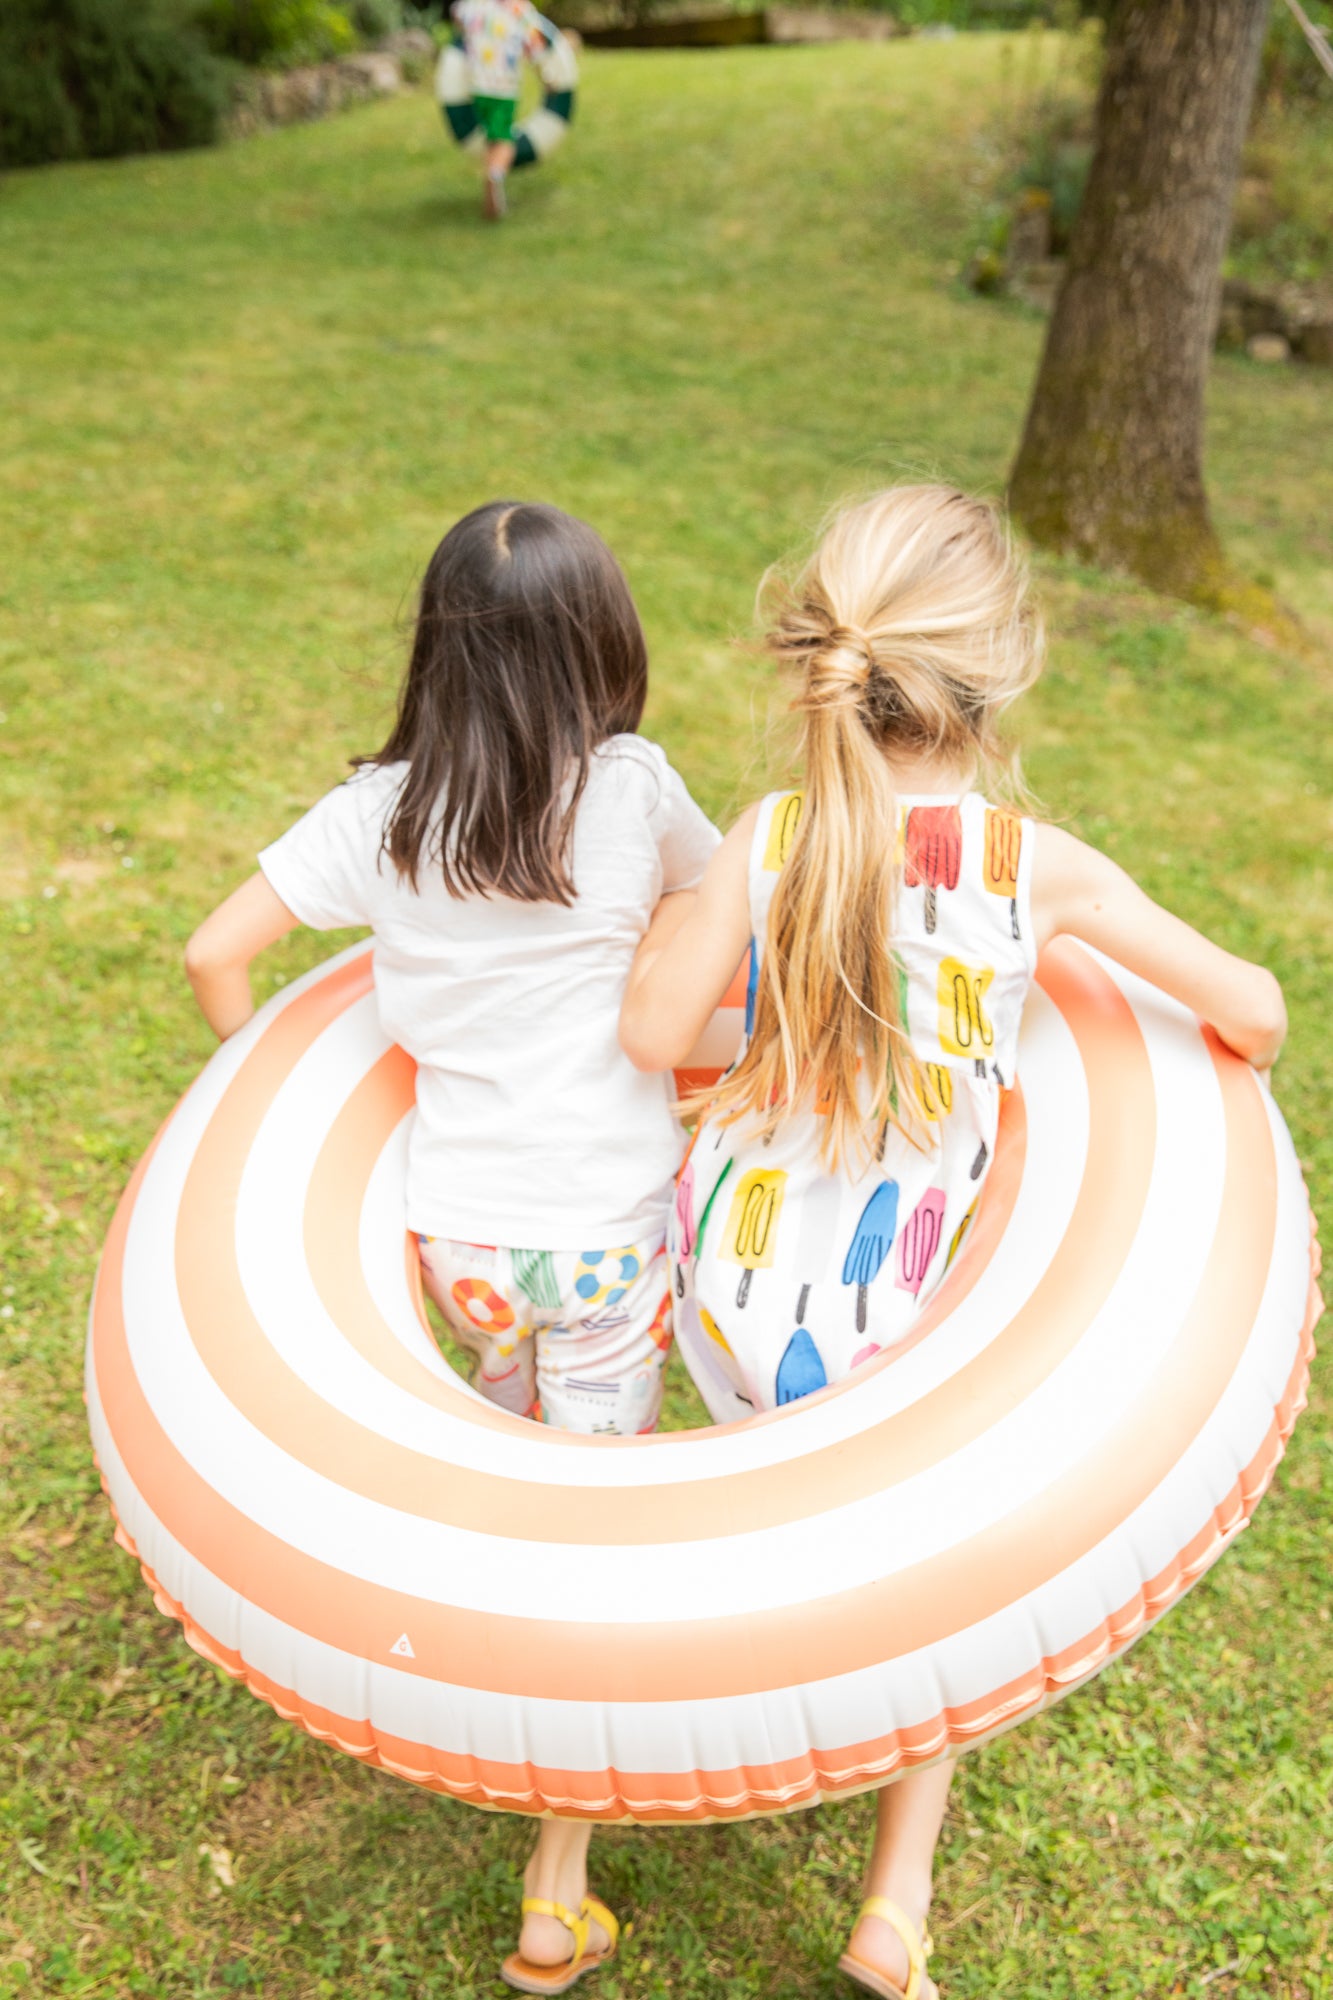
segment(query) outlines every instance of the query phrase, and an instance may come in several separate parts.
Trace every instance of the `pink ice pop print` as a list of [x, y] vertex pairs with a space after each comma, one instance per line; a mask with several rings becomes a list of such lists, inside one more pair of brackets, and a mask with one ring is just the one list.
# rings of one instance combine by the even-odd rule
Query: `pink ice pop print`
[[678, 1181], [675, 1200], [675, 1213], [677, 1225], [676, 1262], [676, 1290], [679, 1297], [684, 1295], [683, 1265], [692, 1253], [694, 1243], [693, 1217], [694, 1167], [691, 1158], [686, 1163]]
[[924, 911], [926, 932], [934, 934], [937, 918], [937, 893], [940, 888], [955, 890], [959, 884], [962, 855], [962, 826], [960, 809], [955, 806], [913, 807], [908, 813], [905, 836], [903, 881], [909, 887], [923, 886], [925, 891]]
[[908, 1219], [898, 1239], [898, 1268], [896, 1282], [900, 1288], [917, 1295], [942, 1238], [946, 1197], [943, 1189], [931, 1188], [924, 1195]]

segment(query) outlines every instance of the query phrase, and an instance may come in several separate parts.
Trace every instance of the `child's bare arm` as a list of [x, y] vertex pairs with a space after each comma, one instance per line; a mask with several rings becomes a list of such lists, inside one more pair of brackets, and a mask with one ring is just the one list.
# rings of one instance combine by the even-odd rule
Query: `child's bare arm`
[[190, 939], [185, 952], [186, 972], [203, 1015], [220, 1039], [225, 1040], [249, 1019], [254, 1010], [249, 977], [249, 963], [260, 951], [297, 926], [298, 920], [281, 900], [261, 872], [256, 872], [205, 919]]
[[728, 988], [749, 942], [748, 863], [757, 806], [746, 813], [716, 849], [698, 891], [662, 899], [633, 962], [620, 1016], [620, 1043], [632, 1062], [643, 1071], [661, 1071], [678, 1065], [687, 1056]]
[[1033, 908], [1039, 948], [1059, 932], [1080, 938], [1168, 992], [1206, 1019], [1231, 1048], [1262, 1070], [1274, 1062], [1285, 1039], [1287, 1023], [1281, 988], [1270, 971], [1225, 951], [1150, 899], [1115, 862], [1061, 829], [1044, 824], [1039, 828], [1033, 884]]

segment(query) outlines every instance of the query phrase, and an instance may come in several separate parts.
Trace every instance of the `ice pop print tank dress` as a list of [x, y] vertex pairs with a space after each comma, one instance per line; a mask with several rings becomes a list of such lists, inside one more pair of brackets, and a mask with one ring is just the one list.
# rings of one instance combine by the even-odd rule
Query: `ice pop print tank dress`
[[[681, 1349], [716, 1422], [785, 1404], [834, 1381], [903, 1338], [959, 1251], [993, 1155], [1002, 1092], [1013, 1082], [1019, 1023], [1035, 963], [1030, 897], [1033, 823], [972, 794], [900, 797], [898, 838], [901, 875], [891, 943], [899, 970], [900, 1016], [911, 1043], [919, 1143], [889, 1124], [870, 1163], [829, 1174], [819, 1156], [819, 1102], [795, 1110], [766, 1141], [747, 1122], [702, 1121], [678, 1185], [670, 1238]], [[802, 794], [788, 791], [762, 800], [749, 861], [749, 904], [754, 938], [747, 1033], [773, 893], [800, 820]]]

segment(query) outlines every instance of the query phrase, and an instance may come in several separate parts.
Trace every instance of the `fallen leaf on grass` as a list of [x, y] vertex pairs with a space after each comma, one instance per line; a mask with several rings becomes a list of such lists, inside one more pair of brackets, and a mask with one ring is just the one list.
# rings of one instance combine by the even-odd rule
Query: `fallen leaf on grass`
[[230, 1850], [221, 1846], [212, 1846], [207, 1843], [200, 1843], [197, 1851], [200, 1856], [207, 1858], [211, 1870], [218, 1884], [229, 1889], [235, 1886], [234, 1869], [234, 1856]]
[[122, 1664], [106, 1679], [96, 1684], [103, 1699], [103, 1706], [107, 1705], [120, 1693], [139, 1670], [136, 1666]]

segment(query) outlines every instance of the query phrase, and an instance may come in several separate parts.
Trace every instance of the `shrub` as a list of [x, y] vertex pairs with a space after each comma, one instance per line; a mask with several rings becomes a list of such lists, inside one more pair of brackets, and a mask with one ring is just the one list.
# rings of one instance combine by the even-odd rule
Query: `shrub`
[[404, 8], [401, 0], [347, 0], [347, 6], [353, 26], [358, 35], [368, 41], [381, 40], [404, 26]]
[[981, 28], [1020, 28], [1034, 24], [1061, 27], [1073, 27], [1082, 16], [1103, 12], [1105, 0], [884, 0], [888, 7], [906, 26], [947, 26], [962, 30]]
[[0, 9], [0, 165], [29, 166], [64, 160], [203, 145], [215, 140], [228, 95], [226, 73], [191, 24], [158, 0], [5, 0]]
[[281, 68], [333, 59], [356, 47], [357, 33], [347, 11], [330, 0], [205, 0], [198, 18], [213, 47], [221, 54], [247, 64]]
[[1013, 179], [1015, 190], [1036, 189], [1049, 197], [1052, 252], [1064, 255], [1082, 199], [1093, 152], [1087, 118], [1059, 102], [1049, 107], [1045, 121], [1035, 122], [1029, 151]]

